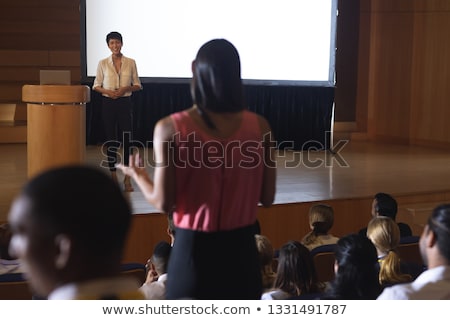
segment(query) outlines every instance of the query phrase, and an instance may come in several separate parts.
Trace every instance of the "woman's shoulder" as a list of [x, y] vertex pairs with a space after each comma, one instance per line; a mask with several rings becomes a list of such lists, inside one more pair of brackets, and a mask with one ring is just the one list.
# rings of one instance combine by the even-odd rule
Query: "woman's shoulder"
[[154, 139], [160, 139], [164, 141], [168, 141], [172, 138], [176, 131], [174, 123], [172, 119], [172, 114], [161, 119], [156, 123], [154, 131]]
[[131, 63], [135, 63], [135, 59], [132, 58], [124, 55], [122, 55], [122, 61], [127, 61]]
[[263, 116], [252, 111], [248, 110], [243, 110], [244, 116], [244, 119], [248, 120], [246, 122], [248, 123], [250, 119], [253, 119], [251, 123], [252, 123], [251, 126], [258, 127], [262, 135], [267, 135], [265, 134], [271, 133], [272, 130], [270, 125], [267, 119]]

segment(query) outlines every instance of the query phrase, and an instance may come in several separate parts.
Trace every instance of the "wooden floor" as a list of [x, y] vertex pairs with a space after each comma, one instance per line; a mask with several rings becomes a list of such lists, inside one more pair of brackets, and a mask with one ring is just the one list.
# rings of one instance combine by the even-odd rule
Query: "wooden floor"
[[[364, 142], [352, 142], [347, 144], [335, 155], [325, 151], [280, 151], [277, 158], [277, 190], [275, 204], [280, 204], [366, 197], [381, 191], [397, 195], [401, 195], [450, 190], [450, 151], [436, 149], [398, 145], [377, 144]], [[0, 144], [0, 221], [4, 221], [11, 202], [27, 178], [27, 165], [26, 144]], [[130, 194], [134, 214], [158, 212], [143, 199], [141, 192], [137, 190]], [[99, 146], [87, 146], [87, 163], [101, 166], [103, 157]], [[151, 159], [151, 149], [147, 156]]]
[[[407, 214], [419, 228], [426, 218], [417, 216], [422, 211], [428, 214], [434, 204], [450, 201], [450, 151], [437, 149], [400, 145], [380, 144], [364, 142], [349, 142], [334, 155], [328, 151], [279, 151], [277, 158], [277, 190], [275, 204], [271, 209], [261, 209], [259, 214], [262, 228], [270, 234], [276, 246], [283, 243], [288, 238], [299, 237], [308, 230], [307, 219], [307, 209], [312, 202], [326, 202], [333, 205], [338, 216], [343, 218], [334, 225], [333, 233], [341, 235], [366, 224], [370, 216], [370, 201], [376, 192], [385, 192], [393, 194], [398, 200], [401, 209], [400, 220], [408, 219]], [[0, 221], [5, 221], [11, 202], [27, 179], [27, 158], [26, 144], [0, 144]], [[137, 190], [129, 195], [135, 216], [149, 216], [136, 219], [142, 224], [143, 219], [152, 219], [149, 214], [158, 212], [143, 199], [142, 193]], [[104, 159], [99, 146], [87, 146], [87, 162], [99, 166]], [[289, 233], [291, 223], [299, 225]], [[151, 159], [151, 150], [147, 150], [147, 156]], [[293, 216], [302, 214], [299, 221]], [[156, 238], [164, 233], [157, 232]]]

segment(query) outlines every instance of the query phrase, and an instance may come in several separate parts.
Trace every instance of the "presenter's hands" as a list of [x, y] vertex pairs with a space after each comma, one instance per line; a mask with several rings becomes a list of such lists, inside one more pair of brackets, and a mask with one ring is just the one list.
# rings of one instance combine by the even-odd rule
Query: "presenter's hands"
[[124, 96], [127, 92], [131, 91], [127, 88], [129, 87], [121, 87], [115, 90], [116, 99], [117, 98]]
[[126, 93], [130, 91], [127, 87], [123, 87], [113, 90], [107, 90], [107, 95], [112, 99], [117, 99], [124, 96]]

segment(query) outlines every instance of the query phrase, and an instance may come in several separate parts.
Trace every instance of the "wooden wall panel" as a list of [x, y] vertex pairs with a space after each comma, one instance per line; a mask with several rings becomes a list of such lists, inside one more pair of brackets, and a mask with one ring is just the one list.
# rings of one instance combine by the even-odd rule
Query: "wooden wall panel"
[[447, 123], [450, 116], [449, 100], [450, 102], [450, 92], [449, 88], [450, 80], [450, 41], [443, 41], [448, 35], [450, 28], [450, 10], [445, 12], [441, 11], [437, 12], [431, 11], [417, 13], [415, 18], [414, 47], [415, 57], [413, 82], [412, 85], [412, 109], [411, 120], [412, 124], [410, 133], [411, 139], [414, 144], [425, 145], [433, 145], [439, 142], [447, 148], [450, 141], [450, 128]]
[[49, 66], [55, 66], [59, 67], [63, 66], [68, 67], [75, 67], [80, 68], [80, 61], [81, 57], [80, 55], [80, 51], [76, 50], [78, 51], [50, 51], [49, 54]]
[[72, 80], [74, 84], [79, 84], [81, 80], [80, 59], [80, 21], [79, 0], [38, 0], [17, 0], [15, 1], [2, 1], [0, 13], [0, 36], [2, 40], [0, 44], [0, 102], [21, 102], [21, 89], [24, 84], [37, 84], [39, 80], [39, 69], [69, 69], [72, 73]]
[[415, 10], [416, 12], [425, 11], [430, 11], [428, 12], [434, 11], [438, 12], [439, 11], [449, 11], [450, 9], [450, 2], [447, 0], [418, 0], [414, 1]]
[[29, 66], [44, 65], [48, 65], [49, 61], [48, 60], [48, 51], [44, 50], [22, 50], [0, 49], [0, 67], [11, 66]]
[[413, 11], [414, 7], [414, 3], [418, 1], [416, 0], [371, 0], [371, 9], [373, 12], [380, 11], [390, 12], [397, 11]]
[[377, 139], [388, 139], [405, 143], [409, 143], [411, 70], [412, 62], [412, 34], [413, 18], [412, 14], [394, 13], [378, 13], [372, 15], [371, 52], [369, 87], [369, 115], [368, 124], [370, 137]]
[[360, 28], [359, 26], [358, 55], [358, 72], [356, 92], [356, 97], [355, 116], [357, 131], [362, 132], [368, 132], [368, 118], [369, 86], [369, 65], [370, 51], [371, 13], [366, 11], [365, 12], [368, 0], [361, 2], [361, 9], [359, 22]]
[[[15, 82], [11, 82], [3, 83], [0, 82], [0, 103], [5, 102], [19, 102], [21, 101], [21, 97], [22, 83]], [[0, 69], [0, 74], [1, 72], [1, 67]]]
[[[48, 20], [64, 22], [74, 22], [79, 23], [79, 9], [69, 4], [74, 3], [79, 1], [69, 1], [65, 0], [61, 1], [49, 1], [45, 6], [42, 0], [38, 1], [9, 1], [8, 5], [3, 4], [4, 0], [2, 0], [2, 9], [0, 12], [0, 21], [16, 21], [18, 22], [23, 20], [28, 21], [43, 21]], [[57, 3], [58, 3], [64, 6], [57, 7]]]
[[363, 0], [360, 6], [360, 35], [356, 119], [358, 131], [367, 133], [369, 138], [375, 141], [390, 142], [448, 148], [450, 144], [450, 131], [444, 122], [450, 115], [447, 107], [450, 96], [447, 86], [450, 81], [450, 44], [447, 40], [450, 27], [450, 2], [438, 0]]
[[[64, 34], [52, 35], [52, 37], [48, 37], [44, 34], [39, 33], [13, 34], [0, 34], [2, 41], [1, 43], [8, 43], [13, 46], [14, 49], [23, 50], [38, 50], [44, 47], [50, 50], [58, 50], [62, 49], [73, 50], [79, 50], [80, 46], [80, 38], [79, 34]], [[10, 46], [2, 45], [0, 49], [7, 49], [11, 48]]]
[[338, 1], [338, 6], [339, 14], [337, 18], [336, 45], [337, 49], [335, 59], [336, 84], [335, 95], [335, 122], [355, 122], [357, 71], [358, 65], [353, 61], [357, 61], [359, 28], [358, 29], [359, 19], [359, 0], [347, 0], [345, 1]]

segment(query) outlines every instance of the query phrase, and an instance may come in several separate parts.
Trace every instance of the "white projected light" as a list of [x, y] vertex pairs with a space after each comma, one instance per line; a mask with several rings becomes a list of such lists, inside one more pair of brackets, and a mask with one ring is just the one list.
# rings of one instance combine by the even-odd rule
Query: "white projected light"
[[128, 0], [125, 6], [123, 1], [115, 0], [83, 0], [82, 5], [82, 27], [85, 38], [82, 42], [83, 62], [85, 69], [85, 78], [95, 77], [98, 61], [110, 55], [105, 39], [109, 31], [119, 31], [123, 36], [123, 44], [122, 53], [136, 60], [140, 78], [157, 81], [191, 78], [191, 63], [201, 45], [214, 38], [225, 38], [235, 45], [241, 57], [242, 77], [248, 83], [275, 84], [285, 84], [334, 85], [334, 65], [336, 10], [336, 0], [187, 0]]

